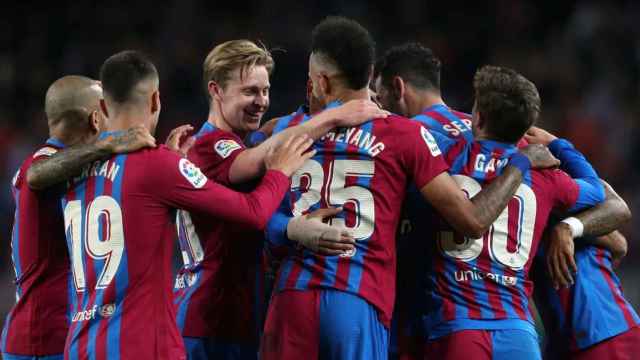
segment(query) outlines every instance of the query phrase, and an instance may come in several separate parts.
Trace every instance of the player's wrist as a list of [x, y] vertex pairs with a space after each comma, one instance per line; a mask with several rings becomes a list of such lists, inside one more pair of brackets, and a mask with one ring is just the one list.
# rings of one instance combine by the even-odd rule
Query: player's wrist
[[531, 162], [529, 158], [525, 155], [523, 153], [517, 152], [510, 157], [508, 165], [512, 166], [520, 170], [520, 171], [523, 175], [528, 171], [531, 169]]
[[574, 238], [580, 237], [583, 235], [584, 229], [584, 224], [578, 218], [574, 217], [570, 217], [565, 219], [564, 219], [557, 225], [569, 227], [568, 228], [573, 239]]

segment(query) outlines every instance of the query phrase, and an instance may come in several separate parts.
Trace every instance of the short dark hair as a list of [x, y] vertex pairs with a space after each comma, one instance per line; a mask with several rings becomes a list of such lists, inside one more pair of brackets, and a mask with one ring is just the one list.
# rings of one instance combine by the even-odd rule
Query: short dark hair
[[338, 16], [331, 16], [326, 18], [315, 27], [312, 33], [311, 52], [325, 56], [334, 62], [344, 77], [349, 88], [356, 90], [367, 86], [375, 59], [375, 44], [369, 32], [356, 21]]
[[474, 77], [474, 86], [476, 106], [476, 110], [487, 125], [487, 131], [499, 141], [514, 143], [518, 141], [535, 122], [539, 116], [541, 103], [540, 97], [536, 87], [533, 83], [512, 69], [495, 66], [484, 66], [477, 71]]
[[101, 67], [100, 72], [100, 79], [102, 83], [103, 91], [108, 96], [114, 101], [118, 103], [125, 103], [132, 100], [132, 92], [139, 83], [150, 78], [158, 78], [158, 73], [153, 63], [141, 52], [133, 50], [126, 50], [113, 55], [106, 60]]
[[418, 43], [410, 42], [390, 48], [378, 62], [376, 66], [375, 77], [380, 76], [383, 83], [386, 85], [390, 84], [391, 80], [394, 76], [400, 76], [405, 81], [420, 89], [424, 90], [429, 89], [440, 90], [440, 79], [441, 61], [434, 54], [432, 50]]

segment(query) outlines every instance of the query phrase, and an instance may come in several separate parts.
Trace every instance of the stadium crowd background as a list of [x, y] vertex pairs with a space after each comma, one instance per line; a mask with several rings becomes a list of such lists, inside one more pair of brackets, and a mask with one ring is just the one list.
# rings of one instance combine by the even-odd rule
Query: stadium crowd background
[[480, 2], [399, 0], [386, 2], [329, 0], [310, 2], [289, 0], [220, 2], [192, 0], [154, 1], [144, 0], [117, 4], [59, 1], [44, 7], [26, 4], [5, 5], [0, 18], [0, 280], [0, 315], [3, 319], [14, 301], [13, 278], [9, 245], [14, 206], [10, 190], [10, 181], [23, 158], [48, 137], [43, 108], [45, 90], [55, 79], [68, 74], [81, 74], [97, 78], [99, 66], [109, 55], [127, 48], [140, 49], [149, 54], [159, 68], [163, 106], [157, 138], [162, 141], [172, 127], [186, 122], [198, 126], [206, 119], [207, 107], [201, 81], [202, 63], [208, 51], [219, 42], [239, 38], [259, 40], [273, 51], [276, 69], [272, 77], [271, 107], [265, 119], [291, 112], [304, 101], [307, 72], [308, 44], [312, 27], [326, 15], [341, 14], [356, 19], [369, 29], [376, 40], [379, 54], [392, 45], [414, 39], [433, 49], [443, 62], [442, 88], [445, 101], [453, 108], [470, 112], [472, 104], [471, 79], [477, 67], [487, 63], [512, 67], [536, 83], [542, 98], [541, 126], [571, 140], [588, 158], [599, 172], [628, 202], [636, 217], [623, 230], [629, 242], [629, 253], [619, 270], [628, 299], [640, 309], [640, 267], [632, 265], [640, 260], [640, 233], [635, 231], [635, 225], [640, 224], [640, 192], [637, 187], [640, 180], [640, 122], [640, 28], [640, 3], [636, 1], [599, 2], [500, 0], [487, 3]]

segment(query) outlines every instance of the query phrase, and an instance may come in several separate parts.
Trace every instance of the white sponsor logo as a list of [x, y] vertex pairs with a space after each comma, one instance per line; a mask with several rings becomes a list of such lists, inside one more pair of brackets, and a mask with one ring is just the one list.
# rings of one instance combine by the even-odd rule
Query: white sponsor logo
[[429, 150], [434, 157], [441, 155], [441, 152], [437, 143], [435, 139], [429, 131], [425, 128], [421, 126], [421, 134]]
[[178, 165], [180, 173], [184, 176], [186, 180], [190, 182], [195, 188], [201, 188], [205, 185], [207, 181], [207, 177], [202, 173], [200, 169], [188, 160], [183, 158], [180, 160]]
[[179, 289], [183, 289], [187, 287], [191, 287], [196, 281], [197, 279], [197, 275], [196, 273], [186, 272], [187, 273], [178, 274], [174, 285], [174, 289], [178, 290]]
[[241, 147], [236, 141], [229, 139], [224, 139], [217, 141], [214, 146], [215, 151], [223, 158], [226, 158], [232, 153], [236, 150], [241, 149]]
[[458, 282], [483, 281], [481, 280], [487, 279], [494, 282], [504, 286], [515, 286], [517, 283], [517, 277], [505, 275], [494, 273], [487, 273], [483, 272], [476, 268], [469, 270], [459, 270], [455, 271], [454, 276], [455, 280]]
[[44, 147], [40, 149], [33, 155], [33, 158], [36, 158], [40, 156], [50, 156], [54, 154], [58, 151], [56, 148], [50, 147]]
[[103, 318], [110, 318], [115, 313], [116, 309], [116, 303], [109, 303], [101, 306], [95, 305], [88, 309], [79, 311], [75, 313], [72, 318], [72, 322], [80, 322], [87, 321], [95, 319], [97, 314]]

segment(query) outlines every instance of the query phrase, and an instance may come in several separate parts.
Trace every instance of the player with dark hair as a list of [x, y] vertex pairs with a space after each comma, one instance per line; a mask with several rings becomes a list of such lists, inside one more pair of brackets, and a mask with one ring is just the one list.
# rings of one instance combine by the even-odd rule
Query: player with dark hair
[[[178, 236], [184, 264], [177, 277], [175, 285], [175, 301], [177, 305], [177, 323], [183, 335], [189, 358], [242, 359], [257, 358], [259, 332], [262, 328], [263, 310], [262, 253], [264, 236], [262, 232], [224, 219], [212, 219], [208, 216], [178, 211]], [[270, 53], [264, 48], [248, 40], [231, 40], [215, 46], [206, 57], [203, 66], [203, 79], [210, 105], [208, 117], [196, 135], [196, 142], [188, 154], [189, 160], [202, 169], [206, 176], [221, 184], [242, 191], [247, 191], [255, 186], [253, 181], [263, 175], [266, 155], [274, 148], [291, 136], [304, 133], [315, 139], [336, 126], [358, 124], [373, 116], [386, 116], [386, 112], [370, 102], [357, 101], [325, 113], [311, 121], [270, 138], [254, 148], [247, 149], [243, 140], [256, 129], [270, 102], [269, 90], [270, 86], [269, 77], [274, 65]], [[324, 224], [318, 224], [338, 240], [342, 240], [341, 232]], [[336, 243], [337, 247], [352, 248], [352, 244]]]
[[[266, 359], [321, 358], [344, 359], [375, 359], [387, 357], [388, 330], [395, 293], [395, 258], [394, 241], [401, 205], [407, 182], [411, 179], [427, 199], [460, 231], [470, 236], [481, 236], [504, 208], [522, 180], [522, 174], [531, 166], [526, 155], [516, 155], [501, 177], [470, 202], [446, 172], [447, 168], [438, 147], [429, 131], [416, 122], [397, 116], [390, 116], [384, 119], [373, 119], [358, 126], [335, 129], [313, 144], [318, 152], [293, 177], [289, 199], [283, 203], [289, 215], [301, 216], [317, 209], [331, 206], [340, 207], [344, 210], [331, 220], [332, 224], [350, 228], [356, 241], [356, 250], [340, 256], [322, 256], [304, 249], [292, 250], [281, 267], [275, 293], [270, 304], [260, 355]], [[327, 109], [344, 101], [369, 98], [368, 84], [373, 70], [374, 44], [367, 30], [354, 21], [341, 17], [329, 17], [316, 26], [313, 32], [308, 74], [313, 84], [313, 94]], [[295, 220], [289, 221], [279, 216], [270, 221], [270, 235], [277, 237], [274, 242], [283, 242], [282, 237], [297, 238]], [[542, 147], [532, 147], [525, 150], [537, 166], [552, 166], [558, 163]], [[276, 133], [296, 123], [286, 118], [275, 126]]]
[[28, 358], [49, 359], [62, 359], [65, 339], [68, 327], [68, 296], [69, 260], [65, 246], [64, 224], [59, 201], [64, 189], [61, 183], [66, 177], [51, 179], [49, 173], [59, 177], [60, 153], [72, 153], [82, 155], [74, 159], [81, 164], [113, 153], [132, 151], [155, 143], [148, 133], [139, 129], [132, 130], [122, 137], [95, 142], [98, 132], [105, 127], [105, 120], [100, 111], [99, 103], [103, 90], [97, 81], [83, 76], [71, 75], [58, 79], [48, 88], [45, 99], [45, 111], [49, 128], [50, 137], [43, 146], [24, 161], [12, 181], [12, 190], [16, 204], [14, 223], [11, 242], [13, 263], [16, 275], [16, 304], [6, 319], [1, 339], [2, 357], [7, 360]]
[[[266, 158], [266, 174], [254, 191], [247, 194], [237, 193], [207, 179], [195, 165], [163, 146], [111, 157], [85, 167], [81, 175], [73, 179], [63, 200], [65, 224], [73, 278], [71, 323], [65, 346], [65, 359], [109, 358], [138, 359], [186, 359], [184, 345], [175, 321], [175, 307], [173, 303], [171, 263], [175, 233], [172, 228], [173, 209], [180, 208], [236, 222], [244, 226], [258, 229], [263, 228], [280, 201], [289, 184], [288, 176], [314, 151], [303, 154], [311, 143], [302, 136], [289, 140]], [[142, 125], [152, 132], [156, 127], [161, 106], [159, 95], [159, 79], [155, 66], [143, 55], [135, 51], [123, 51], [108, 58], [101, 67], [100, 74], [104, 92], [101, 108], [109, 118], [108, 131], [99, 136], [105, 137], [136, 125]]]
[[[575, 211], [598, 204], [604, 200], [604, 190], [596, 173], [580, 153], [566, 140], [558, 139], [549, 145], [552, 152], [575, 179], [558, 170], [527, 171], [512, 200], [486, 233], [479, 237], [465, 237], [444, 222], [432, 228], [426, 255], [433, 259], [424, 273], [422, 295], [424, 332], [428, 337], [425, 349], [425, 357], [439, 359], [464, 359], [472, 352], [477, 359], [541, 359], [540, 351], [529, 306], [532, 284], [528, 277], [528, 272], [537, 249], [550, 212], [555, 209]], [[435, 135], [456, 182], [472, 197], [489, 184], [502, 172], [509, 156], [518, 151], [516, 144], [538, 117], [540, 110], [540, 99], [535, 85], [511, 69], [486, 66], [476, 72], [474, 80], [475, 97], [473, 129], [475, 141], [453, 140], [439, 134]]]
[[390, 48], [378, 62], [376, 67], [375, 84], [377, 99], [383, 107], [393, 112], [419, 121], [432, 131], [436, 131], [451, 137], [463, 137], [468, 141], [472, 141], [471, 122], [471, 115], [449, 108], [442, 98], [440, 86], [440, 78], [441, 62], [429, 48], [417, 43], [407, 43]]

